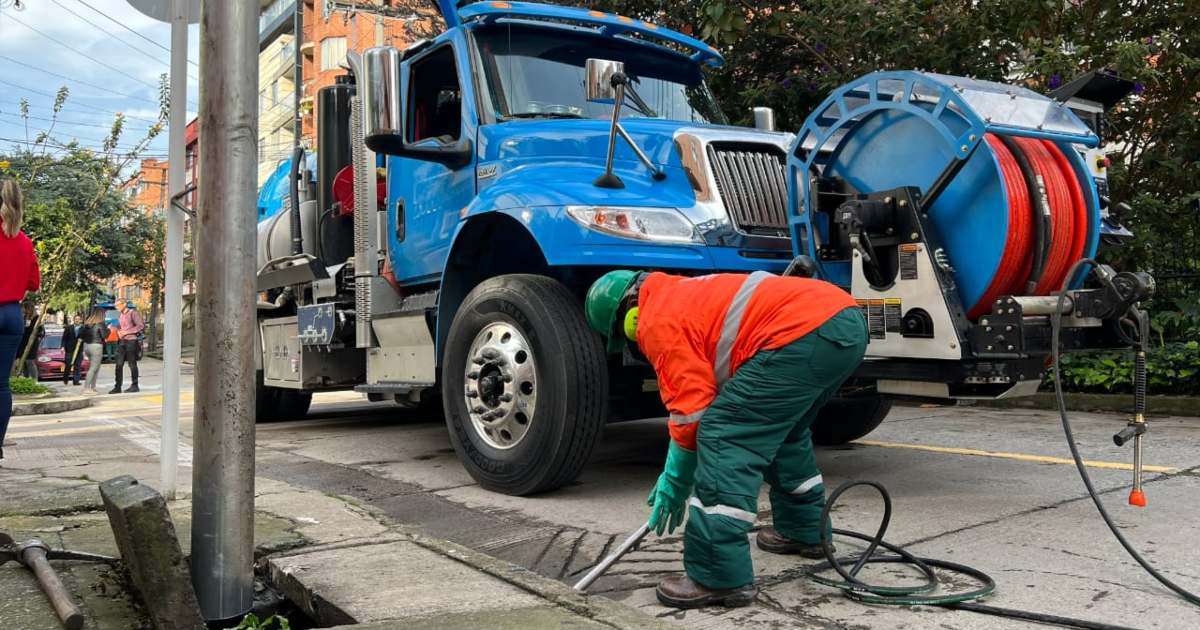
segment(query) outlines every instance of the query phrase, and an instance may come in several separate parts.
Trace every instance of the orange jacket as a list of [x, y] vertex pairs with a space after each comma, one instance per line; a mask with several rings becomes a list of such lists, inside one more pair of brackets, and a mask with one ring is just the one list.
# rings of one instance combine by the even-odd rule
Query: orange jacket
[[777, 276], [762, 271], [751, 274], [720, 274], [697, 277], [682, 277], [652, 272], [639, 289], [637, 344], [657, 372], [661, 396], [669, 412], [670, 436], [682, 447], [695, 450], [698, 421], [724, 384], [743, 363], [759, 351], [777, 349], [809, 333], [841, 311], [857, 304], [849, 294], [832, 284], [813, 279]]

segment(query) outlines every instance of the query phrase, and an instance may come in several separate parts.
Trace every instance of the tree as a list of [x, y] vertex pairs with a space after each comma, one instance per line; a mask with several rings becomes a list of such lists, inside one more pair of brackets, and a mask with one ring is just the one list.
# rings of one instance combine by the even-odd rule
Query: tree
[[[153, 238], [154, 222], [143, 214], [129, 209], [119, 191], [120, 176], [163, 128], [166, 109], [162, 106], [159, 119], [128, 149], [120, 148], [119, 143], [125, 133], [125, 117], [118, 113], [99, 150], [84, 148], [75, 140], [61, 140], [55, 136], [55, 121], [69, 97], [69, 90], [65, 86], [57, 92], [51, 121], [46, 129], [33, 135], [7, 153], [0, 152], [0, 176], [16, 178], [25, 193], [25, 220], [23, 228], [35, 244], [43, 279], [38, 298], [43, 307], [38, 326], [48, 311], [62, 309], [81, 311], [92, 303], [100, 281], [119, 274], [131, 275], [146, 267], [146, 243]], [[20, 110], [28, 129], [30, 119], [28, 102], [22, 99]], [[22, 352], [17, 365], [22, 365], [32, 346], [32, 341]]]
[[1136, 82], [1135, 95], [1110, 113], [1108, 138], [1114, 165], [1109, 174], [1113, 203], [1127, 202], [1132, 209], [1117, 216], [1139, 236], [1132, 244], [1106, 254], [1123, 267], [1148, 269], [1169, 282], [1166, 308], [1181, 300], [1195, 302], [1200, 284], [1200, 80], [1200, 3], [1193, 0], [868, 0], [775, 1], [741, 0], [601, 0], [592, 7], [655, 21], [713, 44], [723, 52], [728, 64], [710, 75], [713, 88], [731, 122], [749, 124], [753, 105], [775, 107], [782, 128], [795, 130], [831, 90], [874, 70], [919, 69], [1019, 84], [1045, 93], [1082, 72], [1107, 67]]

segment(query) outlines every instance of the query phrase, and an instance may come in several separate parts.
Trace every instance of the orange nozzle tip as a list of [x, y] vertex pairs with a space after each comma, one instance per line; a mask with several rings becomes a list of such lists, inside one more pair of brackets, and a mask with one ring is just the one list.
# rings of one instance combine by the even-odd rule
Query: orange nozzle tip
[[1130, 505], [1138, 507], [1146, 507], [1147, 501], [1143, 492], [1139, 490], [1131, 490], [1128, 501]]

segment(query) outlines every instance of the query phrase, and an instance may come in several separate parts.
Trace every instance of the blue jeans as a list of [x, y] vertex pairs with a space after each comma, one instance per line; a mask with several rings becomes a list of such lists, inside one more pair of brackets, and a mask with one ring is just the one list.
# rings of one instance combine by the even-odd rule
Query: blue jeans
[[[12, 411], [12, 398], [9, 381], [13, 362], [16, 356], [24, 330], [21, 307], [19, 303], [0, 304], [0, 445], [2, 445]], [[2, 446], [0, 446], [0, 454], [2, 454]]]

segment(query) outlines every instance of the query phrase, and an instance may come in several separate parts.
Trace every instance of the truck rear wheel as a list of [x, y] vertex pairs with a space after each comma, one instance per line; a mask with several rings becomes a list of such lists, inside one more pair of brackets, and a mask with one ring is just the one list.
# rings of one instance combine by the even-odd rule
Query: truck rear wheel
[[811, 428], [813, 442], [818, 445], [833, 446], [845, 444], [865, 436], [875, 429], [890, 412], [892, 400], [876, 393], [850, 396], [835, 396], [819, 411], [818, 416]]
[[255, 391], [256, 397], [256, 422], [270, 422], [282, 420], [302, 419], [307, 413], [311, 402], [312, 392], [271, 387], [263, 384], [263, 373], [258, 371]]
[[453, 446], [470, 475], [486, 489], [512, 495], [525, 495], [556, 488], [575, 480], [594, 449], [607, 417], [608, 376], [605, 355], [597, 335], [589, 329], [577, 298], [555, 279], [532, 275], [504, 275], [484, 281], [469, 293], [455, 316], [448, 335], [442, 372], [445, 415]]

